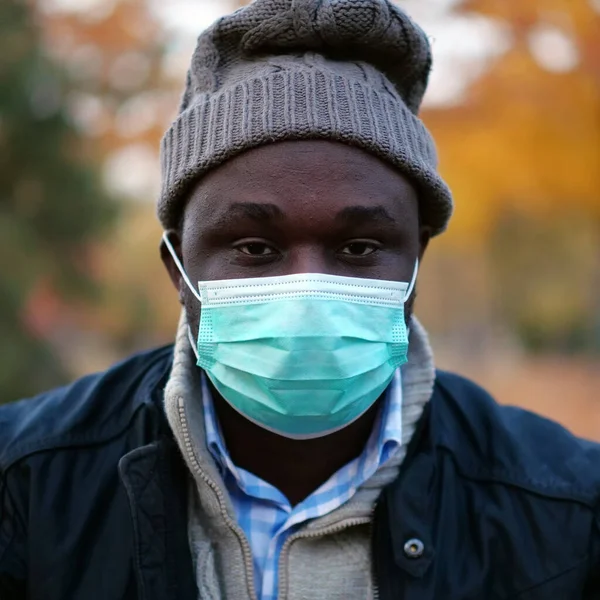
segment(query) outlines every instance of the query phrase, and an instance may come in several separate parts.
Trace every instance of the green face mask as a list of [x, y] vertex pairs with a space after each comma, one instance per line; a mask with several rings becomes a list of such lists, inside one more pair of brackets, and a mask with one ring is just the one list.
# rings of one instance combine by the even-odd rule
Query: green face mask
[[232, 407], [259, 426], [289, 438], [304, 439], [324, 436], [347, 426], [369, 409], [390, 383], [397, 368], [407, 361], [408, 336], [403, 307], [412, 291], [418, 268], [417, 262], [411, 284], [405, 283], [317, 274], [297, 274], [288, 276], [199, 282], [198, 291], [193, 287], [165, 235], [165, 242], [189, 287], [201, 303], [201, 318], [196, 347], [197, 365], [204, 369], [217, 390]]

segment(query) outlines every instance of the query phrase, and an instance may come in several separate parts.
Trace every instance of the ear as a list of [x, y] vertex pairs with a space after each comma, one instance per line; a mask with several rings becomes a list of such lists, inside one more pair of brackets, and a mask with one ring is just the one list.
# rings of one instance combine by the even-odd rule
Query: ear
[[[183, 305], [185, 286], [186, 285], [180, 272], [171, 254], [164, 241], [165, 240], [161, 240], [160, 247], [160, 253], [162, 261], [175, 288], [178, 292], [179, 296], [179, 302]], [[182, 265], [183, 261], [181, 247], [181, 236], [176, 230], [169, 230], [167, 233], [170, 242]]]
[[419, 263], [421, 264], [423, 260], [423, 257], [427, 248], [432, 235], [432, 231], [431, 227], [422, 225], [419, 229]]

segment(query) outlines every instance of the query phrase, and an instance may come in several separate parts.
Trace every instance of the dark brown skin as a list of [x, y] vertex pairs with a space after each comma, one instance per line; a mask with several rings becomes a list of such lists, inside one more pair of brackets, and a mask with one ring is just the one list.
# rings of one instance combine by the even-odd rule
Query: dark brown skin
[[[186, 206], [181, 232], [171, 232], [170, 239], [192, 282], [207, 280], [287, 275], [298, 273], [323, 273], [364, 278], [410, 281], [417, 257], [422, 258], [430, 237], [429, 229], [419, 224], [417, 193], [407, 179], [386, 163], [360, 149], [330, 141], [291, 141], [258, 147], [230, 160], [204, 177], [192, 191]], [[342, 467], [361, 453], [372, 430], [379, 402], [351, 425], [333, 434], [312, 440], [292, 440], [272, 433], [250, 422], [233, 409], [213, 388], [215, 406], [227, 448], [234, 463], [275, 486], [295, 505], [307, 497]], [[185, 284], [170, 255], [163, 246], [160, 254], [186, 310], [192, 331], [198, 331], [200, 306]], [[407, 307], [407, 314], [411, 312], [414, 295]]]

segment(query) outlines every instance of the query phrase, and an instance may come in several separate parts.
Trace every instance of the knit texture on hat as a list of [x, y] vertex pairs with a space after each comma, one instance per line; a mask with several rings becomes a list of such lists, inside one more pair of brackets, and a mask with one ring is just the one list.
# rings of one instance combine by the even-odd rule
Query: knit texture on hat
[[400, 9], [386, 0], [256, 0], [251, 4], [221, 19], [200, 35], [189, 71], [178, 117], [166, 133], [161, 144], [162, 189], [158, 205], [158, 217], [166, 230], [177, 226], [190, 185], [209, 170], [244, 151], [263, 144], [286, 140], [315, 139], [337, 140], [367, 150], [395, 166], [417, 186], [422, 220], [437, 234], [445, 230], [452, 211], [452, 196], [437, 172], [437, 156], [433, 140], [417, 115], [431, 68], [431, 54], [427, 36]]

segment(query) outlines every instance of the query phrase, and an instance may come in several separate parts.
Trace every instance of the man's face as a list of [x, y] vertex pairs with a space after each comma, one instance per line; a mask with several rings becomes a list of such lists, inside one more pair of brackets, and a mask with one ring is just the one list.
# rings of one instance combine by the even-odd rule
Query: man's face
[[[206, 280], [265, 277], [302, 273], [323, 273], [345, 276], [410, 282], [417, 258], [423, 255], [429, 237], [428, 229], [419, 227], [418, 204], [416, 192], [406, 179], [388, 164], [362, 150], [339, 143], [326, 141], [291, 141], [259, 147], [230, 160], [204, 177], [192, 192], [186, 207], [181, 231], [170, 237], [193, 284]], [[168, 252], [163, 248], [162, 256], [187, 312], [192, 330], [198, 330], [199, 302], [187, 289]]]

